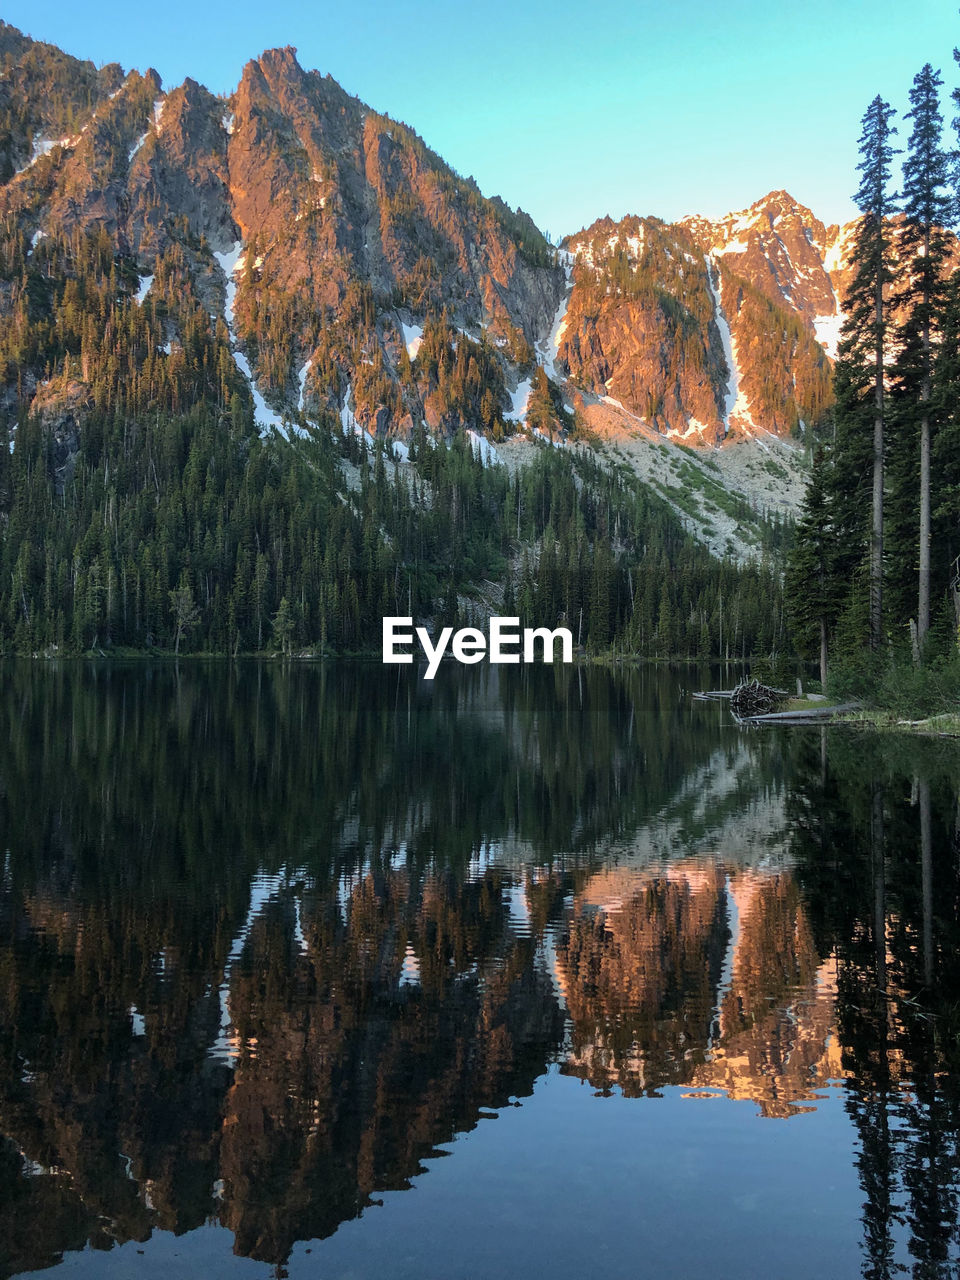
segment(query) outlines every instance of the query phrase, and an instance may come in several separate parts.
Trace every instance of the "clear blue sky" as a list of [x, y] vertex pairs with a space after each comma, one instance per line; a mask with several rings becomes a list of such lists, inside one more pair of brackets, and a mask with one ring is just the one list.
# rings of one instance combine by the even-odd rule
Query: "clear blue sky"
[[720, 0], [569, 2], [409, 0], [405, 3], [273, 0], [175, 0], [139, 7], [127, 0], [4, 0], [3, 17], [26, 32], [96, 62], [118, 61], [126, 68], [155, 66], [169, 89], [191, 75], [218, 93], [234, 89], [245, 62], [269, 46], [295, 45], [302, 66], [328, 72], [373, 107], [408, 122], [460, 173], [474, 175], [484, 192], [521, 205], [554, 237], [576, 230], [602, 214], [653, 213], [671, 220], [693, 211], [712, 216], [743, 207], [770, 189], [784, 187], [828, 222], [851, 217], [859, 121], [869, 100], [879, 92], [903, 112], [913, 75], [927, 60], [944, 71], [945, 95], [960, 79], [951, 51], [960, 43], [958, 0]]

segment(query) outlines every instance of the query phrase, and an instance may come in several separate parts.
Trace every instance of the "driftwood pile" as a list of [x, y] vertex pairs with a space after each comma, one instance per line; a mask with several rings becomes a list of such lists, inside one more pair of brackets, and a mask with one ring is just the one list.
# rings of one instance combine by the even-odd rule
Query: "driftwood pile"
[[790, 696], [788, 692], [763, 685], [756, 679], [739, 684], [731, 695], [731, 710], [740, 720], [773, 712]]

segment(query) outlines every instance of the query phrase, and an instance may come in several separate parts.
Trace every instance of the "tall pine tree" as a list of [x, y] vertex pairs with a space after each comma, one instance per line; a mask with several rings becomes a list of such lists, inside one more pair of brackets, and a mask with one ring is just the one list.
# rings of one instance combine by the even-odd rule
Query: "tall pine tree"
[[827, 468], [822, 449], [817, 448], [814, 456], [812, 470], [787, 567], [786, 580], [786, 599], [798, 646], [805, 648], [819, 647], [821, 685], [826, 688], [828, 669], [827, 645], [828, 634], [835, 622], [842, 597], [841, 584], [835, 572], [837, 549], [835, 531], [832, 525], [826, 472]]
[[871, 514], [869, 544], [870, 600], [870, 645], [876, 652], [883, 640], [883, 555], [885, 362], [888, 344], [889, 319], [884, 290], [892, 279], [890, 217], [896, 210], [896, 199], [890, 190], [890, 165], [895, 151], [890, 140], [896, 130], [890, 123], [896, 112], [878, 95], [871, 103], [862, 120], [862, 132], [859, 142], [861, 183], [854, 197], [862, 216], [858, 222], [852, 257], [855, 273], [844, 303], [847, 315], [842, 356], [845, 363], [858, 366], [840, 377], [845, 396], [844, 410], [852, 411], [854, 431], [862, 424], [864, 406], [854, 401], [867, 394], [872, 400]]
[[[942, 145], [943, 121], [939, 103], [942, 76], [927, 63], [915, 78], [910, 94], [911, 109], [906, 115], [913, 123], [903, 170], [903, 228], [899, 247], [901, 288], [895, 300], [905, 315], [898, 329], [899, 351], [896, 374], [898, 407], [897, 422], [899, 456], [896, 476], [901, 536], [906, 512], [917, 509], [919, 530], [917, 612], [917, 640], [921, 647], [929, 630], [931, 607], [931, 405], [935, 356], [940, 333], [945, 287], [944, 275], [949, 244], [945, 228], [952, 219], [953, 203], [948, 190], [949, 158]], [[919, 476], [910, 459], [919, 455]]]

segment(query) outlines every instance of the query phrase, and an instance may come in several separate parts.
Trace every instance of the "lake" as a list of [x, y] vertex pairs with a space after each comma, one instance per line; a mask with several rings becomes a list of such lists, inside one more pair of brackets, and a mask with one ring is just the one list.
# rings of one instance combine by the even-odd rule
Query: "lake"
[[693, 702], [689, 692], [734, 678], [704, 669], [442, 668], [429, 684], [414, 670], [363, 663], [9, 663], [0, 667], [0, 1275], [48, 1269], [53, 1276], [423, 1278], [482, 1277], [821, 1277], [956, 1276], [960, 1203], [960, 745], [839, 728], [737, 727], [724, 705]]

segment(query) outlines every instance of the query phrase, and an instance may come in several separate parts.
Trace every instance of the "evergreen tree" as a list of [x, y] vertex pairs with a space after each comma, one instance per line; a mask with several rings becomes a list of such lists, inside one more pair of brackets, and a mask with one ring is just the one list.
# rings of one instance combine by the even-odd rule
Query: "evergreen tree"
[[[889, 139], [897, 130], [890, 125], [894, 111], [878, 94], [864, 114], [859, 144], [861, 183], [854, 197], [862, 216], [858, 222], [853, 251], [854, 277], [844, 303], [846, 311], [844, 361], [856, 361], [872, 368], [873, 433], [871, 521], [869, 543], [870, 585], [870, 643], [875, 652], [881, 647], [883, 632], [882, 584], [883, 580], [884, 414], [884, 378], [889, 322], [883, 291], [892, 279], [890, 264], [891, 243], [889, 218], [896, 208], [895, 198], [889, 190], [891, 160], [895, 152]], [[858, 379], [859, 388], [867, 390], [866, 379]], [[821, 661], [825, 671], [826, 661], [824, 648]]]
[[786, 602], [795, 630], [798, 646], [818, 645], [821, 683], [826, 688], [828, 669], [827, 635], [836, 621], [840, 597], [839, 583], [834, 571], [836, 556], [835, 531], [831, 522], [825, 457], [820, 448], [814, 455], [813, 467], [788, 564], [786, 578]]
[[292, 609], [285, 595], [280, 602], [278, 610], [272, 622], [273, 631], [275, 640], [283, 654], [289, 656], [292, 644], [292, 638], [295, 626]]
[[[942, 116], [938, 100], [942, 77], [927, 63], [915, 78], [910, 94], [911, 109], [906, 115], [913, 123], [903, 170], [903, 229], [900, 242], [900, 281], [897, 302], [906, 314], [898, 329], [899, 353], [896, 370], [898, 407], [897, 418], [900, 456], [897, 476], [900, 511], [908, 510], [915, 500], [919, 512], [919, 534], [917, 612], [917, 639], [922, 646], [930, 626], [931, 566], [931, 404], [935, 351], [939, 339], [945, 286], [944, 278], [948, 244], [945, 228], [951, 220], [954, 205], [948, 192], [949, 158], [942, 146]], [[915, 484], [909, 454], [916, 456], [915, 439], [918, 435], [919, 473]]]
[[169, 592], [169, 597], [175, 632], [175, 654], [179, 654], [181, 641], [186, 632], [194, 627], [199, 620], [200, 615], [195, 603], [187, 572], [185, 569], [181, 576], [179, 586]]

